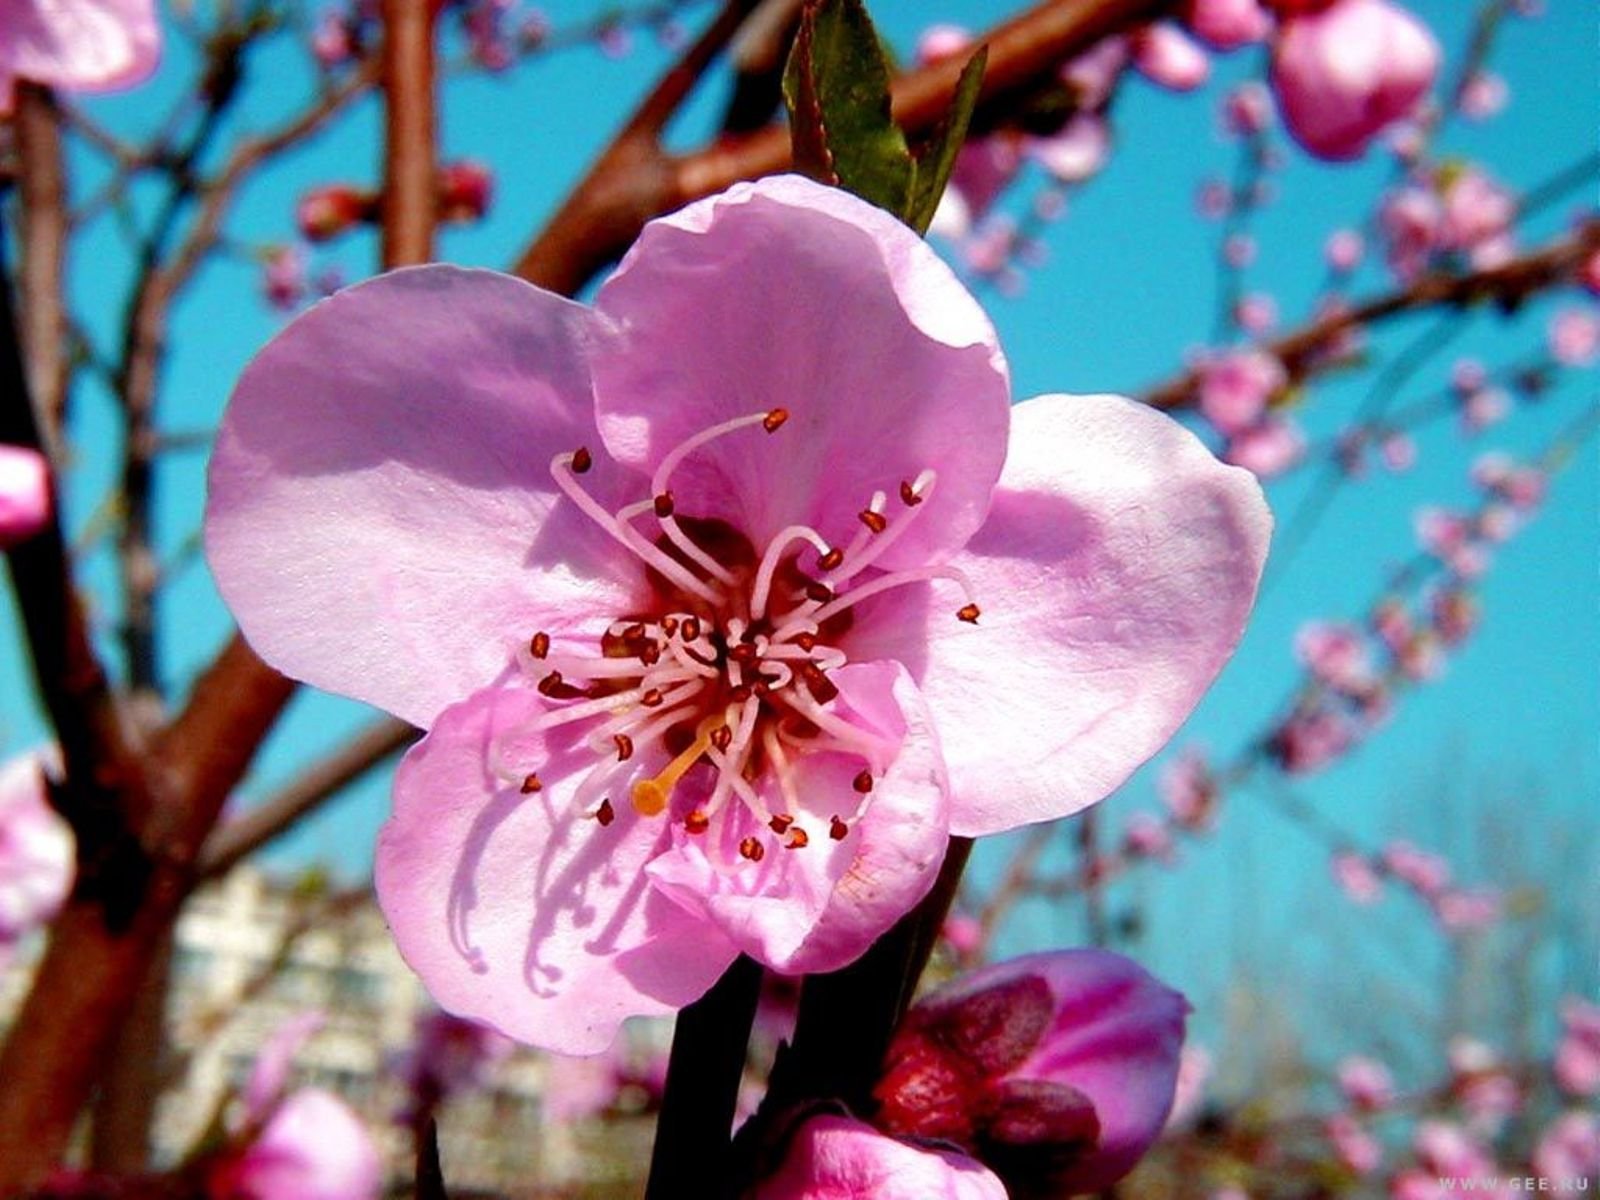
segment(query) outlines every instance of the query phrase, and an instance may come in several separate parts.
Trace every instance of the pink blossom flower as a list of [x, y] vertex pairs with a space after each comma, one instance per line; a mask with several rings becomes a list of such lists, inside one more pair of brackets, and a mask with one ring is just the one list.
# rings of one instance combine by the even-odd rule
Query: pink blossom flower
[[0, 10], [0, 113], [10, 112], [14, 84], [20, 79], [70, 91], [95, 92], [117, 90], [139, 84], [153, 72], [160, 54], [160, 24], [153, 0], [77, 0], [73, 3], [52, 3], [47, 0], [10, 0]]
[[1504, 419], [1511, 409], [1511, 398], [1503, 388], [1485, 386], [1466, 395], [1460, 401], [1460, 413], [1462, 430], [1469, 434], [1479, 433]]
[[1360, 1122], [1347, 1114], [1337, 1114], [1326, 1121], [1324, 1129], [1340, 1161], [1357, 1176], [1366, 1176], [1376, 1171], [1383, 1161], [1383, 1146]]
[[983, 948], [984, 934], [982, 922], [970, 914], [953, 911], [946, 919], [941, 929], [941, 937], [952, 952], [961, 958], [970, 958]]
[[1384, 237], [1387, 263], [1396, 276], [1403, 280], [1413, 279], [1427, 270], [1439, 241], [1443, 214], [1441, 202], [1432, 189], [1410, 184], [1389, 192], [1380, 204], [1378, 216], [1379, 227]]
[[304, 300], [307, 284], [307, 266], [305, 252], [295, 244], [270, 247], [264, 254], [262, 262], [262, 292], [269, 304], [280, 311], [291, 311]]
[[1448, 863], [1437, 855], [1423, 851], [1406, 841], [1394, 841], [1384, 848], [1382, 858], [1384, 865], [1391, 874], [1425, 897], [1432, 897], [1442, 893], [1451, 881], [1451, 872]]
[[46, 770], [59, 763], [54, 749], [17, 756], [0, 767], [0, 959], [5, 953], [6, 947], [31, 930], [51, 919], [69, 894], [75, 874], [75, 850], [72, 832], [50, 803], [46, 788]]
[[1360, 264], [1365, 252], [1365, 243], [1361, 234], [1356, 230], [1344, 228], [1333, 231], [1327, 239], [1324, 249], [1324, 255], [1330, 269], [1339, 274], [1349, 274]]
[[1203, 217], [1210, 220], [1217, 220], [1227, 215], [1233, 205], [1232, 190], [1225, 182], [1215, 179], [1210, 179], [1202, 182], [1196, 193], [1195, 202], [1196, 211]]
[[1600, 1094], [1600, 1007], [1575, 997], [1567, 1000], [1562, 1007], [1563, 1035], [1556, 1048], [1554, 1059], [1554, 1072], [1557, 1083], [1569, 1095], [1580, 1097]]
[[1276, 302], [1270, 295], [1261, 293], [1250, 293], [1241, 297], [1235, 307], [1234, 318], [1240, 329], [1249, 334], [1259, 336], [1269, 331], [1278, 323], [1278, 310]]
[[1230, 50], [1264, 40], [1271, 28], [1270, 19], [1257, 0], [1188, 0], [1183, 12], [1183, 21], [1195, 35], [1218, 50]]
[[1503, 914], [1503, 899], [1496, 891], [1480, 889], [1476, 890], [1458, 889], [1444, 891], [1433, 898], [1434, 912], [1442, 927], [1448, 932], [1462, 932], [1487, 927], [1497, 922]]
[[784, 1159], [773, 1174], [758, 1182], [750, 1192], [751, 1200], [1006, 1200], [1007, 1191], [997, 1177], [972, 1159], [949, 1150], [920, 1148], [878, 1133], [871, 1126], [843, 1116], [823, 1115], [808, 1119], [790, 1139]]
[[1410, 613], [1402, 601], [1390, 599], [1378, 605], [1374, 610], [1371, 623], [1373, 631], [1391, 652], [1397, 652], [1414, 636], [1415, 624]]
[[1398, 473], [1408, 470], [1416, 464], [1417, 452], [1415, 441], [1409, 435], [1402, 433], [1391, 433], [1383, 438], [1379, 445], [1379, 455], [1384, 465], [1389, 471]]
[[325, 69], [330, 69], [349, 61], [354, 57], [356, 49], [351, 24], [341, 9], [334, 7], [323, 10], [318, 18], [312, 33], [311, 44], [312, 53], [318, 64]]
[[1176, 91], [1191, 91], [1203, 85], [1210, 76], [1210, 61], [1203, 48], [1183, 32], [1179, 26], [1168, 22], [1160, 22], [1135, 31], [1129, 39], [1134, 67], [1147, 78], [1161, 86]]
[[1024, 956], [966, 976], [915, 1005], [896, 1037], [875, 1095], [880, 1105], [874, 1121], [891, 1134], [946, 1140], [979, 1156], [1019, 1194], [1064, 1195], [1103, 1189], [1129, 1171], [1162, 1130], [1173, 1102], [1188, 1003], [1131, 961], [1109, 952], [1085, 949]]
[[1431, 1119], [1419, 1122], [1413, 1138], [1413, 1147], [1422, 1165], [1436, 1175], [1469, 1178], [1493, 1174], [1494, 1163], [1485, 1150], [1458, 1125], [1444, 1120]]
[[1191, 749], [1164, 765], [1158, 777], [1157, 787], [1162, 801], [1175, 821], [1185, 829], [1198, 830], [1208, 827], [1215, 816], [1217, 797], [1217, 785], [1203, 754]]
[[[1443, 174], [1439, 188], [1442, 198], [1441, 217], [1437, 233], [1439, 245], [1443, 249], [1471, 255], [1505, 236], [1516, 215], [1516, 199], [1510, 192], [1475, 166]], [[1475, 259], [1475, 264], [1481, 267], [1494, 264]]]
[[1333, 855], [1329, 862], [1335, 881], [1350, 899], [1358, 904], [1366, 905], [1375, 902], [1382, 894], [1382, 879], [1372, 864], [1364, 855], [1348, 852], [1341, 852]]
[[1305, 438], [1298, 425], [1288, 420], [1270, 417], [1231, 436], [1224, 453], [1224, 460], [1247, 469], [1261, 478], [1271, 478], [1289, 470], [1304, 456]]
[[512, 44], [505, 28], [506, 19], [514, 0], [468, 0], [462, 7], [462, 20], [467, 39], [469, 53], [475, 63], [489, 71], [502, 71], [510, 66], [514, 56]]
[[307, 1089], [294, 1093], [276, 1107], [257, 1136], [238, 1154], [227, 1156], [215, 1165], [207, 1181], [207, 1194], [214, 1200], [376, 1200], [382, 1191], [383, 1169], [370, 1133], [345, 1103], [327, 1091]]
[[1359, 628], [1343, 623], [1312, 621], [1302, 626], [1295, 637], [1295, 651], [1300, 660], [1317, 680], [1338, 691], [1353, 695], [1363, 694], [1372, 686], [1374, 675], [1366, 640]]
[[1280, 360], [1274, 355], [1254, 349], [1227, 352], [1205, 359], [1198, 368], [1198, 404], [1201, 412], [1220, 432], [1230, 435], [1240, 433], [1259, 423], [1271, 398], [1286, 385], [1287, 375]]
[[474, 160], [459, 160], [441, 166], [439, 173], [439, 214], [441, 220], [460, 223], [479, 220], [486, 214], [492, 199], [494, 182], [492, 169], [485, 164]]
[[1344, 755], [1355, 743], [1355, 730], [1348, 718], [1338, 712], [1319, 707], [1292, 715], [1272, 735], [1269, 741], [1270, 752], [1284, 771], [1293, 774], [1306, 774], [1322, 769]]
[[1458, 588], [1446, 588], [1434, 594], [1430, 605], [1431, 627], [1446, 646], [1455, 646], [1466, 640], [1476, 628], [1481, 616], [1480, 607], [1473, 596]]
[[1473, 121], [1485, 121], [1503, 111], [1509, 99], [1509, 89], [1504, 79], [1493, 72], [1478, 69], [1462, 84], [1456, 105], [1462, 115]]
[[1550, 324], [1549, 343], [1551, 353], [1557, 362], [1568, 367], [1579, 367], [1591, 365], [1600, 354], [1600, 319], [1591, 309], [1567, 308], [1557, 313]]
[[1050, 136], [1029, 138], [1025, 145], [1027, 156], [1037, 163], [1059, 183], [1068, 184], [1080, 183], [1092, 177], [1102, 169], [1110, 154], [1110, 134], [1105, 119], [1095, 114], [1076, 114], [1058, 131]]
[[49, 465], [39, 452], [30, 448], [0, 444], [0, 550], [7, 549], [32, 537], [47, 525], [51, 513]]
[[1338, 1065], [1337, 1076], [1340, 1089], [1347, 1102], [1360, 1112], [1369, 1113], [1380, 1111], [1390, 1106], [1395, 1101], [1395, 1089], [1392, 1075], [1382, 1062], [1365, 1056], [1352, 1056], [1345, 1059]]
[[1593, 1112], [1569, 1111], [1556, 1118], [1541, 1134], [1532, 1159], [1533, 1170], [1544, 1180], [1576, 1181], [1593, 1177], [1600, 1169], [1600, 1117]]
[[328, 241], [346, 232], [360, 223], [373, 219], [377, 208], [377, 198], [372, 194], [347, 184], [332, 184], [314, 188], [302, 195], [296, 206], [296, 223], [301, 236], [312, 242]]
[[1409, 114], [1431, 87], [1438, 67], [1441, 50], [1429, 30], [1407, 11], [1384, 0], [1336, 0], [1329, 6], [1284, 17], [1273, 47], [1271, 78], [1287, 128], [1308, 151], [1321, 158], [1339, 161], [1358, 157], [1379, 132]]
[[960, 150], [947, 188], [935, 216], [932, 229], [943, 236], [959, 239], [969, 236], [977, 223], [988, 213], [1023, 166], [1022, 150], [1016, 138], [1004, 133], [968, 141]]
[[1124, 832], [1124, 845], [1127, 853], [1134, 857], [1170, 860], [1174, 852], [1174, 844], [1171, 832], [1166, 823], [1149, 813], [1140, 813], [1130, 817]]
[[1104, 107], [1128, 63], [1129, 55], [1128, 39], [1122, 38], [1104, 38], [1092, 49], [1070, 61], [1062, 68], [1061, 77], [1073, 96], [1078, 111], [1095, 111]]
[[1222, 113], [1224, 130], [1238, 136], [1251, 136], [1263, 132], [1271, 122], [1271, 96], [1264, 86], [1254, 81], [1247, 81], [1228, 91], [1223, 102]]
[[1466, 1079], [1459, 1084], [1458, 1093], [1461, 1105], [1472, 1131], [1479, 1136], [1496, 1136], [1504, 1126], [1506, 1121], [1520, 1110], [1523, 1098], [1521, 1090], [1514, 1079], [1504, 1071], [1494, 1070]]
[[878, 208], [794, 176], [742, 185], [651, 224], [589, 309], [497, 274], [431, 266], [344, 289], [294, 322], [247, 368], [224, 419], [212, 466], [206, 540], [218, 583], [256, 649], [288, 674], [377, 704], [430, 730], [401, 766], [377, 855], [377, 892], [402, 952], [444, 1008], [566, 1053], [601, 1050], [626, 1016], [666, 1013], [701, 994], [742, 951], [785, 973], [824, 971], [849, 963], [931, 887], [950, 832], [974, 836], [1077, 811], [1105, 795], [1171, 736], [1232, 650], [1254, 596], [1270, 520], [1258, 488], [1170, 420], [1123, 399], [1047, 397], [1010, 408], [1005, 364], [984, 314], [927, 245]]
[[915, 51], [917, 60], [924, 64], [934, 63], [957, 55], [971, 48], [972, 33], [965, 27], [948, 23], [937, 23], [926, 28], [918, 37]]

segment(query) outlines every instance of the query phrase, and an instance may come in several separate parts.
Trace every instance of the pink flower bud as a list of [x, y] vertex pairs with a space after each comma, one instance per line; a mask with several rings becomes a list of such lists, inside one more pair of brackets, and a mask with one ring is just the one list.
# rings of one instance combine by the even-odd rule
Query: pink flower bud
[[1269, 400], [1286, 385], [1287, 376], [1281, 362], [1274, 356], [1257, 350], [1227, 352], [1203, 362], [1198, 369], [1198, 404], [1202, 414], [1223, 434], [1237, 434], [1255, 426], [1265, 412]]
[[487, 165], [471, 160], [461, 160], [441, 166], [439, 174], [439, 215], [441, 220], [448, 222], [465, 222], [479, 220], [485, 215], [491, 202], [493, 190], [493, 172]]
[[1227, 132], [1240, 136], [1249, 136], [1262, 133], [1271, 122], [1271, 101], [1269, 92], [1258, 82], [1248, 81], [1229, 91], [1223, 102], [1222, 114], [1224, 127]]
[[30, 448], [0, 444], [0, 550], [8, 549], [32, 537], [46, 526], [51, 512], [49, 472], [48, 465], [41, 454]]
[[1187, 1003], [1128, 959], [1096, 949], [1028, 955], [973, 974], [917, 1004], [897, 1035], [875, 1095], [880, 1104], [876, 1123], [893, 1134], [948, 1140], [980, 1158], [1021, 1194], [1068, 1194], [1103, 1189], [1131, 1169], [1160, 1132], [1173, 1102]]
[[1394, 841], [1383, 850], [1383, 863], [1391, 874], [1425, 897], [1437, 896], [1449, 885], [1451, 878], [1450, 866], [1439, 856], [1421, 850], [1406, 841]]
[[1324, 250], [1325, 258], [1330, 269], [1340, 274], [1347, 274], [1354, 270], [1360, 263], [1365, 251], [1364, 240], [1359, 232], [1352, 229], [1340, 229], [1333, 232], [1326, 241]]
[[1287, 420], [1268, 418], [1249, 428], [1236, 433], [1230, 438], [1223, 456], [1226, 462], [1246, 468], [1262, 478], [1271, 478], [1292, 468], [1304, 456], [1305, 438], [1298, 426]]
[[1270, 19], [1257, 0], [1189, 0], [1182, 14], [1184, 22], [1195, 35], [1218, 50], [1230, 50], [1264, 40], [1270, 30]]
[[1006, 1189], [995, 1175], [973, 1160], [955, 1152], [933, 1148], [922, 1149], [877, 1132], [868, 1125], [842, 1116], [822, 1115], [807, 1120], [789, 1139], [784, 1159], [776, 1171], [749, 1191], [750, 1200], [1007, 1200]]
[[1161, 799], [1174, 819], [1181, 827], [1193, 831], [1208, 828], [1215, 814], [1217, 799], [1217, 786], [1203, 755], [1190, 749], [1164, 766], [1158, 777], [1158, 789]]
[[1203, 85], [1210, 76], [1210, 63], [1205, 51], [1175, 25], [1164, 22], [1142, 28], [1130, 36], [1135, 68], [1154, 83], [1175, 91], [1191, 91]]
[[374, 218], [377, 201], [372, 194], [346, 184], [334, 184], [315, 188], [303, 194], [296, 207], [296, 222], [301, 235], [313, 243], [327, 241], [346, 232], [358, 224]]
[[1286, 14], [1273, 49], [1271, 76], [1285, 122], [1293, 136], [1312, 154], [1331, 161], [1357, 158], [1381, 130], [1409, 114], [1433, 84], [1440, 58], [1439, 46], [1427, 28], [1408, 12], [1383, 0], [1338, 0], [1330, 5]]
[[1483, 121], [1495, 116], [1505, 108], [1509, 98], [1509, 88], [1503, 78], [1491, 72], [1479, 70], [1467, 79], [1461, 89], [1457, 102], [1458, 111], [1470, 120]]
[[1570, 367], [1589, 366], [1600, 354], [1600, 320], [1593, 312], [1586, 309], [1568, 308], [1558, 313], [1551, 322], [1548, 340], [1552, 356], [1562, 365]]
[[1328, 1137], [1340, 1161], [1358, 1176], [1370, 1175], [1381, 1165], [1383, 1158], [1383, 1146], [1369, 1131], [1353, 1118], [1345, 1114], [1339, 1114], [1328, 1119], [1324, 1127]]
[[1348, 751], [1355, 744], [1355, 729], [1348, 718], [1340, 713], [1320, 708], [1290, 716], [1269, 738], [1268, 751], [1284, 771], [1291, 774], [1308, 774], [1328, 766]]
[[75, 871], [74, 839], [70, 829], [48, 800], [45, 770], [58, 756], [52, 750], [21, 755], [0, 767], [0, 956], [7, 945], [53, 917], [71, 889]]
[[969, 49], [972, 40], [970, 31], [959, 25], [942, 23], [930, 26], [919, 36], [916, 46], [916, 56], [919, 63], [928, 64], [949, 58]]
[[1330, 865], [1336, 883], [1354, 903], [1365, 905], [1375, 902], [1382, 895], [1382, 879], [1367, 858], [1359, 854], [1347, 852], [1333, 854]]

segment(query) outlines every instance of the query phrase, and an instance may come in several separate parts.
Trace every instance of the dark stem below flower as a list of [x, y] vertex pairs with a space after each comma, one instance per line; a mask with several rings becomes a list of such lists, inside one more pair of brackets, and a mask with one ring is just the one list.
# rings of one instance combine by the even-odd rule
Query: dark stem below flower
[[731, 1130], [763, 973], [756, 961], [741, 955], [704, 996], [682, 1010], [677, 1019], [644, 1200], [678, 1200], [691, 1195], [717, 1200], [732, 1193], [729, 1167]]

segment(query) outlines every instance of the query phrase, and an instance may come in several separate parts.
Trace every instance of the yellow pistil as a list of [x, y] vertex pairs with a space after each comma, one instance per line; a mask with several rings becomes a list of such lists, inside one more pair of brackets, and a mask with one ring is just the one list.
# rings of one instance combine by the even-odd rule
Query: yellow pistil
[[725, 724], [721, 716], [710, 716], [701, 721], [697, 728], [695, 740], [654, 777], [636, 781], [631, 788], [631, 801], [636, 811], [643, 816], [651, 817], [659, 815], [666, 809], [672, 789], [676, 783], [701, 757], [712, 744], [712, 734]]

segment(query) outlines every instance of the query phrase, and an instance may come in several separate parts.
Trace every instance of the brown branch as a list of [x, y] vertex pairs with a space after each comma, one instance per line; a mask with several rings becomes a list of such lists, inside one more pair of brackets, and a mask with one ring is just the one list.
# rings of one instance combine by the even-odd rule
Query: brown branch
[[68, 374], [63, 307], [63, 268], [66, 225], [66, 180], [62, 155], [59, 116], [49, 89], [23, 82], [16, 89], [14, 129], [20, 166], [19, 189], [21, 203], [19, 288], [21, 297], [22, 347], [39, 428], [52, 460], [58, 465], [64, 461], [61, 431], [64, 422]]
[[[539, 285], [571, 295], [625, 250], [647, 220], [744, 180], [784, 171], [790, 163], [787, 129], [778, 124], [743, 138], [721, 140], [691, 155], [667, 156], [656, 137], [657, 93], [665, 91], [681, 102], [682, 74], [669, 74], [517, 262], [513, 272]], [[1106, 37], [1158, 17], [1175, 7], [1177, 0], [1049, 0], [978, 38], [990, 48], [980, 104], [992, 105], [1031, 84]], [[946, 60], [906, 74], [894, 81], [894, 116], [913, 138], [927, 133], [945, 114], [962, 64]], [[699, 43], [718, 51], [738, 26], [729, 13], [742, 5], [729, 5]]]
[[[1305, 381], [1328, 367], [1327, 352], [1346, 334], [1376, 322], [1405, 313], [1443, 307], [1461, 308], [1488, 302], [1510, 312], [1540, 290], [1571, 277], [1587, 258], [1600, 251], [1600, 220], [1588, 220], [1577, 231], [1497, 267], [1458, 275], [1430, 274], [1408, 286], [1353, 307], [1325, 315], [1265, 345], [1263, 350], [1280, 358], [1292, 381]], [[1143, 392], [1142, 401], [1165, 411], [1192, 405], [1199, 385], [1198, 372], [1191, 370]]]
[[216, 829], [201, 850], [197, 871], [202, 879], [223, 875], [252, 853], [289, 830], [345, 788], [407, 748], [418, 736], [418, 731], [407, 723], [386, 717], [374, 722], [341, 747], [314, 763], [299, 776], [236, 819]]
[[383, 56], [386, 143], [381, 252], [387, 269], [431, 260], [437, 207], [435, 136], [435, 7], [431, 0], [383, 0], [382, 9], [385, 30]]

